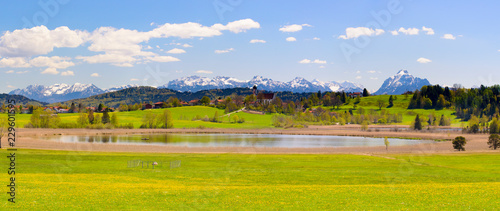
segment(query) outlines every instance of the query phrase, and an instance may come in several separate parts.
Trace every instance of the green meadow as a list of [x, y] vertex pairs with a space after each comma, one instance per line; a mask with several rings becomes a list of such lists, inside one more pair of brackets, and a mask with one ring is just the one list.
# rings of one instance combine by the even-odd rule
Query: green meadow
[[[197, 209], [219, 210], [223, 209], [236, 210], [317, 209], [380, 210], [500, 210], [500, 166], [498, 153], [467, 154], [459, 153], [440, 155], [392, 155], [374, 156], [352, 155], [274, 155], [252, 154], [161, 154], [129, 153], [106, 153], [32, 150], [20, 149], [17, 153], [16, 190], [16, 204], [7, 202], [7, 194], [2, 194], [1, 210], [172, 210]], [[157, 161], [161, 164], [155, 168], [128, 168], [127, 163], [131, 160]], [[163, 163], [180, 159], [181, 167], [172, 169]], [[1, 169], [7, 169], [8, 162], [0, 162]], [[2, 183], [7, 184], [8, 178], [5, 172]], [[7, 151], [1, 149], [2, 158], [6, 156]]]
[[[217, 110], [219, 115], [224, 115], [224, 110], [205, 106], [184, 106], [186, 107], [168, 108], [173, 115], [175, 129], [176, 128], [245, 128], [252, 129], [273, 127], [271, 119], [274, 114], [268, 114], [264, 115], [252, 114], [241, 112], [237, 113], [238, 117], [246, 119], [244, 123], [233, 123], [230, 117], [225, 116], [222, 123], [205, 122], [200, 120], [193, 121], [193, 118], [198, 117], [202, 118], [206, 116], [212, 118]], [[392, 114], [403, 114], [403, 122], [397, 124], [402, 125], [408, 125], [414, 120], [416, 115], [427, 116], [433, 113], [437, 116], [445, 115], [451, 119], [452, 126], [457, 127], [461, 125], [460, 120], [457, 120], [453, 110], [449, 109], [438, 110], [430, 109], [407, 109], [411, 96], [406, 99], [404, 95], [398, 95], [393, 107], [387, 108], [389, 96], [386, 95], [363, 97], [360, 103], [355, 106], [354, 99], [343, 105], [338, 110], [331, 107], [322, 107], [325, 109], [334, 112], [347, 112], [352, 108], [355, 115], [361, 107], [368, 113], [371, 109], [376, 112], [380, 112], [377, 100], [381, 99], [385, 104], [382, 109], [389, 111]], [[137, 110], [139, 111], [121, 112], [115, 112], [118, 116], [119, 124], [125, 124], [132, 123], [135, 128], [139, 128], [145, 112], [150, 112], [149, 110]], [[31, 114], [16, 114], [17, 124], [22, 127], [29, 122]], [[62, 123], [76, 122], [78, 114], [63, 114], [59, 114]], [[152, 109], [151, 112], [158, 114], [162, 113], [164, 109]]]

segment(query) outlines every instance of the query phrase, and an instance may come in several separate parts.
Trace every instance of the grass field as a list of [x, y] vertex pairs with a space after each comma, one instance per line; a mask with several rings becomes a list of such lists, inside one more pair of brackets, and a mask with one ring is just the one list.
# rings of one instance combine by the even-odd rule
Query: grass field
[[[236, 114], [241, 118], [245, 118], [245, 122], [240, 124], [236, 123], [231, 123], [227, 117], [223, 117], [223, 123], [218, 123], [199, 121], [192, 121], [193, 117], [200, 116], [203, 118], [206, 114], [210, 118], [214, 116], [215, 112], [218, 111], [219, 115], [224, 115], [224, 110], [203, 106], [185, 106], [187, 107], [168, 108], [173, 115], [174, 123], [174, 128], [196, 128], [200, 127], [213, 128], [249, 128], [253, 129], [258, 128], [267, 128], [272, 127], [271, 120], [273, 114], [260, 115], [256, 114], [251, 114], [240, 112]], [[142, 124], [141, 121], [145, 113], [150, 111], [148, 110], [137, 110], [139, 111], [123, 112], [115, 112], [118, 116], [119, 124], [125, 124], [132, 123], [136, 129]], [[76, 122], [79, 114], [71, 113], [61, 113], [59, 115], [62, 123]], [[30, 121], [31, 114], [16, 114], [16, 122], [19, 127], [22, 127]], [[159, 114], [163, 112], [163, 109], [152, 109], [151, 112]], [[6, 115], [5, 113], [0, 115]]]
[[[397, 99], [393, 101], [393, 107], [387, 108], [390, 95], [379, 95], [377, 96], [372, 96], [361, 98], [361, 102], [357, 105], [357, 109], [362, 108], [366, 110], [374, 109], [375, 111], [379, 111], [379, 107], [377, 102], [380, 98], [386, 104], [381, 108], [388, 111], [392, 114], [403, 114], [403, 122], [398, 124], [408, 125], [415, 120], [415, 116], [418, 114], [426, 117], [432, 113], [439, 117], [442, 115], [448, 116], [451, 120], [452, 126], [456, 127], [460, 126], [460, 121], [453, 113], [456, 111], [449, 109], [436, 110], [434, 109], [407, 109], [410, 101], [413, 95], [409, 95], [406, 99], [404, 95], [392, 95], [397, 97]], [[343, 111], [347, 111], [353, 108], [355, 100], [351, 100], [348, 104], [342, 106], [339, 110]], [[356, 110], [353, 111], [356, 113]]]
[[[422, 210], [435, 210], [439, 209], [454, 210], [500, 210], [500, 171], [499, 154], [408, 155], [384, 155], [385, 157], [354, 155], [266, 155], [244, 154], [150, 154], [128, 153], [101, 153], [58, 151], [20, 150], [17, 153], [17, 195], [15, 205], [7, 202], [7, 194], [3, 194], [0, 210], [12, 209], [21, 210], [73, 210], [77, 209], [94, 210], [116, 209], [127, 210], [232, 209], [268, 210], [273, 209], [300, 209], [399, 210], [403, 209]], [[159, 166], [155, 169], [127, 168], [127, 161], [136, 159], [152, 161], [166, 161], [181, 160], [181, 167], [173, 169]], [[1, 168], [6, 170], [8, 162], [1, 162]], [[3, 174], [4, 183], [8, 182], [7, 173]], [[1, 150], [3, 158], [6, 150]]]
[[[268, 128], [272, 127], [271, 119], [274, 114], [259, 115], [255, 114], [250, 114], [241, 112], [237, 114], [240, 118], [244, 118], [245, 122], [241, 124], [231, 123], [228, 117], [223, 117], [223, 123], [217, 123], [198, 121], [191, 121], [194, 117], [199, 116], [202, 118], [206, 116], [212, 118], [217, 110], [220, 115], [224, 115], [224, 110], [211, 107], [201, 106], [185, 106], [187, 107], [169, 108], [173, 115], [174, 123], [174, 128], [196, 128], [200, 127], [215, 128]], [[394, 102], [394, 106], [390, 108], [384, 108], [392, 114], [399, 113], [403, 114], [403, 122], [399, 125], [409, 125], [415, 118], [416, 114], [427, 116], [432, 113], [439, 117], [443, 114], [452, 120], [452, 126], [456, 127], [461, 126], [460, 121], [453, 115], [454, 111], [449, 109], [437, 110], [431, 109], [427, 110], [423, 109], [407, 109], [411, 95], [406, 100], [404, 95], [399, 95]], [[117, 112], [119, 123], [124, 124], [133, 123], [135, 128], [140, 128], [142, 118], [147, 111], [138, 110], [140, 111], [122, 112]], [[381, 95], [379, 96], [373, 96], [362, 98], [361, 103], [357, 104], [357, 109], [363, 108], [367, 111], [373, 109], [379, 113], [379, 108], [376, 101], [380, 98], [388, 105], [389, 95]], [[60, 114], [61, 122], [65, 123], [76, 122], [78, 114]], [[22, 127], [29, 122], [31, 114], [17, 114], [17, 124]], [[344, 112], [354, 107], [354, 98], [350, 103], [344, 105], [338, 110], [329, 107], [324, 109], [336, 112]], [[164, 109], [153, 109], [152, 112], [157, 113], [162, 113]], [[357, 114], [356, 109], [352, 113]]]

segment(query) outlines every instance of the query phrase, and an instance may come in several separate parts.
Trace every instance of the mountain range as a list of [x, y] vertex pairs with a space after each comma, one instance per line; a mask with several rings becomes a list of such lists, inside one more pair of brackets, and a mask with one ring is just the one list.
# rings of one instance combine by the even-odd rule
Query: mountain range
[[17, 89], [8, 93], [11, 95], [20, 95], [42, 102], [46, 102], [50, 103], [59, 102], [75, 99], [84, 98], [104, 93], [112, 92], [132, 87], [138, 87], [138, 85], [129, 85], [114, 87], [109, 89], [103, 90], [99, 88], [93, 84], [86, 84], [76, 83], [72, 85], [62, 84], [55, 84], [50, 86], [38, 85], [30, 85], [24, 89]]
[[329, 82], [324, 82], [317, 80], [309, 81], [301, 77], [297, 77], [288, 82], [282, 82], [260, 76], [255, 76], [250, 80], [240, 80], [235, 78], [219, 76], [209, 79], [211, 78], [196, 76], [190, 76], [173, 80], [158, 88], [166, 88], [179, 91], [185, 91], [194, 92], [202, 90], [246, 87], [250, 88], [256, 85], [259, 90], [264, 90], [276, 92], [280, 91], [303, 92], [332, 91], [359, 92], [363, 91], [363, 86], [355, 83], [346, 81], [342, 82], [337, 82], [333, 81]]
[[[276, 92], [288, 91], [297, 93], [314, 92], [320, 91], [324, 92], [337, 91], [354, 92], [362, 92], [364, 88], [362, 85], [347, 81], [339, 82], [334, 81], [324, 82], [315, 79], [311, 81], [298, 77], [288, 82], [282, 82], [260, 76], [255, 76], [250, 80], [240, 80], [235, 78], [219, 76], [211, 78], [196, 76], [190, 76], [173, 80], [162, 86], [157, 89], [169, 89], [181, 92], [195, 92], [203, 90], [238, 88], [250, 88], [256, 85], [259, 90], [264, 90]], [[72, 85], [62, 84], [55, 84], [50, 86], [38, 85], [31, 85], [23, 89], [17, 89], [10, 92], [9, 95], [20, 95], [42, 102], [54, 103], [93, 96], [105, 93], [113, 92], [133, 87], [139, 87], [139, 85], [127, 85], [114, 87], [102, 90], [93, 84], [84, 84], [76, 83]], [[430, 85], [429, 80], [416, 77], [409, 74], [407, 70], [400, 70], [396, 75], [386, 79], [380, 89], [374, 93], [378, 95], [383, 94], [401, 94], [407, 91], [413, 91], [420, 88], [425, 85]]]

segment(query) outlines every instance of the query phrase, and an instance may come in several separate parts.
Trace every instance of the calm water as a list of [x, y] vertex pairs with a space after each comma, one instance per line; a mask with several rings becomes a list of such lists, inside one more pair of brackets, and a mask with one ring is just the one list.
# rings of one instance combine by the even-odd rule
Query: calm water
[[[53, 141], [64, 142], [87, 142], [113, 144], [135, 144], [158, 145], [184, 146], [191, 147], [245, 147], [249, 146], [254, 147], [274, 147], [297, 148], [324, 147], [372, 146], [384, 146], [384, 138], [336, 136], [291, 135], [260, 134], [149, 134], [145, 135], [112, 135], [86, 136], [64, 135], [45, 138]], [[424, 140], [419, 140], [397, 139], [389, 138], [390, 146], [410, 145], [424, 143], [431, 143], [434, 141]]]

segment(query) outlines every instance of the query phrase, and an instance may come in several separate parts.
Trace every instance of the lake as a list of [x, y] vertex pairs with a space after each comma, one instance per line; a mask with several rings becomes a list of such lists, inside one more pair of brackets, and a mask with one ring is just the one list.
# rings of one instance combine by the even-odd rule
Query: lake
[[[43, 138], [52, 141], [73, 143], [76, 142], [102, 143], [107, 144], [129, 144], [175, 146], [198, 147], [273, 147], [296, 148], [333, 147], [347, 147], [370, 146], [385, 146], [383, 138], [362, 137], [340, 136], [297, 135], [261, 134], [172, 134], [145, 134], [123, 135], [97, 135], [89, 136], [69, 135], [55, 136]], [[425, 143], [432, 143], [435, 141], [427, 140], [418, 140], [389, 138], [390, 146], [411, 145]]]

